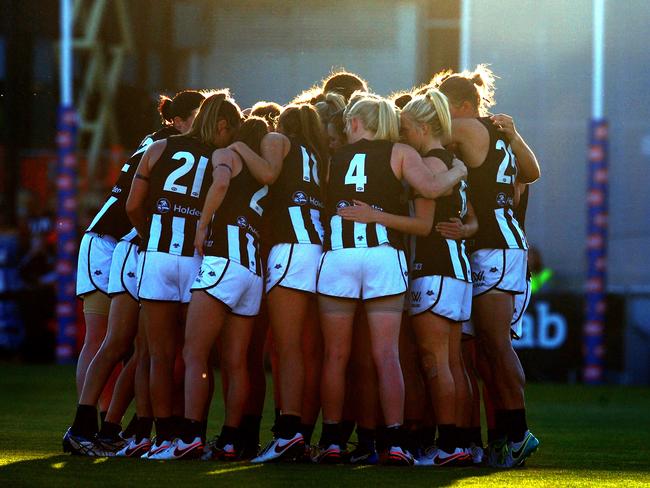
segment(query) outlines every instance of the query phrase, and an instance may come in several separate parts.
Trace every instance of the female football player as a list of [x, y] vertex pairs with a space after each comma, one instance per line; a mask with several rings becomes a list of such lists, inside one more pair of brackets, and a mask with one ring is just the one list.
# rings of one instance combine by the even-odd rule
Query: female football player
[[157, 437], [148, 454], [150, 458], [170, 447], [173, 435], [172, 404], [173, 375], [177, 346], [182, 340], [183, 324], [191, 294], [190, 289], [201, 266], [201, 258], [194, 248], [194, 240], [201, 211], [211, 180], [211, 172], [207, 171], [215, 147], [225, 147], [230, 143], [241, 122], [241, 111], [225, 91], [210, 96], [203, 102], [188, 133], [153, 143], [145, 152], [138, 167], [127, 203], [127, 213], [143, 241], [144, 252], [138, 264], [138, 293], [142, 304], [150, 357], [150, 390]]
[[[361, 95], [354, 98], [345, 112], [348, 145], [341, 147], [332, 160], [327, 187], [327, 209], [330, 215], [329, 230], [326, 239], [326, 252], [322, 255], [317, 287], [325, 347], [322, 384], [323, 430], [316, 462], [339, 462], [341, 454], [340, 425], [345, 395], [345, 375], [350, 353], [354, 314], [358, 300], [363, 299], [370, 331], [372, 354], [378, 374], [381, 405], [387, 429], [387, 463], [412, 465], [413, 457], [403, 449], [402, 427], [404, 407], [404, 387], [398, 352], [398, 342], [404, 295], [407, 288], [407, 272], [401, 235], [379, 223], [362, 224], [344, 220], [337, 212], [363, 197], [366, 203], [387, 214], [406, 215], [407, 211], [400, 198], [403, 179], [427, 198], [435, 198], [443, 191], [442, 178], [435, 178], [412, 147], [396, 143], [399, 138], [399, 118], [393, 104], [377, 96]], [[455, 184], [466, 174], [461, 163], [444, 176]]]
[[275, 427], [274, 439], [252, 462], [265, 462], [284, 457], [289, 457], [304, 450], [305, 438], [309, 442], [319, 409], [318, 393], [321, 349], [317, 318], [312, 311], [316, 308], [315, 299], [317, 267], [322, 251], [323, 230], [320, 215], [323, 205], [320, 184], [327, 167], [327, 149], [323, 129], [317, 113], [313, 107], [304, 104], [285, 107], [278, 121], [278, 134], [269, 134], [262, 143], [262, 159], [257, 159], [238, 143], [233, 146], [243, 154], [252, 173], [270, 185], [267, 222], [271, 230], [271, 248], [267, 265], [266, 288], [273, 342], [277, 356], [281, 414]]
[[[96, 232], [108, 236], [118, 236], [122, 238], [117, 244], [111, 257], [107, 293], [111, 297], [106, 336], [88, 368], [83, 383], [76, 415], [70, 433], [74, 438], [69, 442], [80, 444], [84, 439], [91, 439], [97, 431], [97, 418], [96, 405], [111, 373], [120, 360], [126, 356], [133, 345], [138, 326], [137, 273], [137, 234], [133, 229], [129, 231], [130, 224], [125, 209], [126, 200], [136, 168], [146, 148], [155, 141], [187, 131], [191, 126], [199, 106], [204, 97], [200, 92], [188, 90], [178, 93], [173, 99], [161, 96], [158, 109], [165, 124], [162, 129], [144, 138], [137, 150], [124, 165], [107, 201], [91, 225], [90, 233]], [[120, 428], [119, 424], [124, 408], [118, 408], [119, 414], [113, 409], [112, 414], [102, 426], [102, 446], [94, 446], [114, 453], [124, 443], [118, 435]], [[115, 403], [129, 405], [137, 356], [133, 355], [120, 377], [119, 385], [124, 385], [126, 392], [119, 394], [121, 388], [116, 389]], [[93, 274], [100, 277], [96, 271], [103, 271], [99, 267]], [[91, 324], [96, 320], [92, 317]]]
[[[185, 419], [181, 434], [168, 449], [156, 455], [155, 459], [197, 458], [203, 454], [204, 441], [203, 426], [207, 419], [207, 409], [211, 387], [210, 355], [217, 338], [221, 335], [221, 363], [227, 377], [226, 412], [222, 431], [210, 455], [222, 460], [235, 460], [238, 455], [238, 432], [249, 388], [247, 365], [247, 353], [255, 317], [259, 311], [263, 288], [261, 262], [259, 252], [259, 230], [263, 211], [262, 202], [268, 187], [257, 182], [234, 149], [217, 149], [212, 155], [213, 182], [208, 191], [198, 224], [194, 245], [203, 259], [199, 273], [192, 287], [192, 298], [189, 307], [183, 354], [185, 365]], [[239, 138], [259, 152], [259, 143], [268, 129], [265, 120], [252, 116], [240, 127]]]
[[474, 72], [453, 73], [446, 72], [435, 76], [433, 82], [448, 97], [452, 119], [452, 141], [456, 150], [468, 167], [471, 198], [476, 210], [479, 226], [471, 261], [472, 274], [476, 277], [473, 284], [473, 320], [480, 346], [490, 361], [501, 408], [497, 412], [497, 421], [507, 433], [507, 441], [497, 446], [499, 452], [492, 464], [502, 467], [520, 466], [537, 448], [539, 442], [527, 428], [524, 394], [525, 379], [522, 367], [511, 343], [510, 329], [514, 308], [514, 295], [525, 293], [527, 244], [524, 233], [513, 212], [516, 181], [529, 184], [539, 178], [540, 170], [535, 155], [515, 128], [511, 118], [504, 115], [488, 116], [487, 109], [494, 104], [494, 76], [487, 67], [480, 64]]

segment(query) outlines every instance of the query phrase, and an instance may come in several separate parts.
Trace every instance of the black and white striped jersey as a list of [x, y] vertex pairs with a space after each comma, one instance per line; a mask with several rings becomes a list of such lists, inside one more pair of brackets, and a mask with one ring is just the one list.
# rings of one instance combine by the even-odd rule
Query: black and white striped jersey
[[268, 200], [269, 212], [268, 225], [270, 226], [271, 244], [286, 243], [315, 244], [322, 245], [324, 232], [321, 220], [321, 211], [323, 207], [320, 186], [317, 160], [313, 151], [308, 145], [296, 138], [290, 136], [291, 147], [283, 162], [282, 170], [278, 178], [270, 187]]
[[[471, 271], [468, 252], [464, 240], [445, 239], [435, 228], [437, 223], [447, 221], [452, 218], [458, 218], [463, 219], [467, 213], [467, 184], [462, 181], [454, 187], [450, 195], [442, 196], [436, 199], [435, 211], [432, 231], [426, 236], [417, 236], [415, 244], [415, 256], [413, 262], [411, 277], [415, 279], [420, 277], [437, 275], [442, 276], [448, 276], [462, 281], [471, 282]], [[442, 149], [432, 149], [424, 157], [436, 157], [442, 160], [449, 170], [451, 169], [454, 156], [452, 152]]]
[[160, 158], [153, 167], [150, 177], [149, 190], [150, 228], [145, 247], [146, 251], [157, 251], [182, 256], [195, 256], [194, 241], [198, 222], [207, 192], [212, 182], [212, 169], [210, 161], [214, 147], [205, 145], [196, 139], [182, 135], [168, 138], [167, 145]]
[[363, 223], [344, 220], [337, 214], [337, 209], [352, 205], [354, 200], [360, 200], [377, 209], [391, 214], [408, 215], [407, 201], [403, 198], [404, 186], [394, 175], [391, 165], [393, 143], [389, 141], [363, 139], [355, 143], [344, 146], [337, 151], [332, 159], [328, 184], [326, 209], [329, 217], [329, 224], [325, 244], [326, 249], [331, 250], [346, 248], [363, 248], [389, 244], [398, 249], [404, 249], [405, 244], [402, 234], [377, 223]]
[[474, 250], [483, 249], [527, 249], [527, 243], [524, 233], [513, 212], [514, 188], [517, 171], [516, 159], [510, 145], [504, 135], [499, 132], [488, 117], [477, 118], [488, 130], [490, 142], [488, 153], [482, 165], [476, 168], [468, 168], [469, 194], [477, 216], [479, 228], [475, 238]]
[[225, 258], [240, 264], [261, 277], [262, 268], [259, 249], [259, 231], [263, 212], [262, 208], [264, 196], [268, 193], [268, 187], [262, 185], [256, 181], [245, 164], [240, 173], [231, 180], [227, 193], [221, 205], [212, 219], [204, 250], [205, 256], [216, 256]]
[[133, 228], [127, 216], [125, 208], [133, 178], [141, 158], [148, 147], [154, 142], [179, 133], [173, 126], [166, 126], [158, 131], [145, 137], [131, 157], [124, 163], [120, 174], [107, 199], [90, 224], [86, 231], [104, 235], [108, 235], [116, 239], [129, 240], [124, 237]]

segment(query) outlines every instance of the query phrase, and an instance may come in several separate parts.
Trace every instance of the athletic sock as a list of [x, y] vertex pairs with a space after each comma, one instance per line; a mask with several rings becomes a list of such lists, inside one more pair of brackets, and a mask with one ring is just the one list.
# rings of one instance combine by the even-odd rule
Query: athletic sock
[[171, 441], [173, 434], [173, 421], [172, 417], [165, 417], [163, 418], [155, 418], [154, 422], [156, 427], [156, 441], [159, 445], [163, 441]]
[[199, 421], [186, 418], [182, 420], [183, 427], [180, 435], [176, 435], [179, 437], [186, 443], [190, 443], [197, 437], [204, 439], [202, 435], [203, 425], [203, 421]]
[[172, 415], [171, 420], [171, 430], [170, 434], [172, 439], [177, 437], [181, 437], [184, 430], [185, 424], [185, 420], [183, 416], [177, 415]]
[[507, 436], [509, 423], [510, 423], [510, 418], [509, 414], [507, 410], [495, 410], [495, 440], [502, 440]]
[[458, 430], [454, 424], [438, 424], [438, 432], [437, 447], [442, 450], [448, 453], [452, 453], [457, 446], [457, 432]]
[[271, 429], [272, 433], [276, 436], [278, 423], [281, 413], [281, 412], [280, 408], [275, 408], [274, 411], [274, 423]]
[[519, 409], [507, 410], [509, 419], [507, 435], [509, 441], [514, 442], [520, 442], [524, 439], [525, 434], [528, 429], [526, 419], [526, 412], [525, 408]]
[[434, 426], [429, 426], [423, 427], [418, 430], [419, 443], [422, 448], [426, 450], [426, 449], [431, 447], [435, 445], [436, 432], [437, 428], [434, 424]]
[[341, 439], [340, 431], [341, 423], [322, 423], [322, 429], [321, 438], [319, 444], [319, 446], [327, 448], [332, 444], [337, 444], [335, 445], [341, 446], [340, 437]]
[[154, 422], [152, 417], [138, 417], [136, 428], [135, 427], [136, 442], [140, 442], [143, 438], [151, 438], [151, 434]]
[[456, 447], [465, 449], [470, 447], [471, 439], [471, 428], [457, 427], [457, 440]]
[[276, 434], [278, 438], [290, 439], [296, 435], [299, 430], [300, 426], [300, 417], [296, 415], [281, 414], [278, 420], [276, 430]]
[[126, 428], [123, 431], [123, 437], [126, 438], [132, 437], [135, 435], [138, 422], [138, 418], [137, 414], [134, 413]]
[[378, 452], [382, 452], [391, 447], [388, 442], [387, 427], [384, 426], [377, 429], [376, 434], [376, 444]]
[[102, 423], [104, 422], [107, 414], [107, 411], [101, 411], [99, 412], [100, 422]]
[[236, 427], [228, 426], [224, 425], [218, 438], [217, 447], [222, 448], [229, 444], [233, 445], [237, 443], [240, 431], [240, 429]]
[[470, 442], [475, 444], [477, 446], [482, 447], [483, 445], [481, 429], [480, 427], [470, 427], [469, 430], [469, 434]]
[[364, 428], [357, 426], [356, 430], [358, 442], [360, 446], [363, 446], [371, 450], [376, 450], [376, 430]]
[[301, 423], [299, 428], [299, 432], [301, 432], [303, 436], [305, 444], [307, 446], [311, 445], [311, 442], [313, 433], [315, 426], [314, 424], [307, 424]]
[[390, 426], [386, 426], [385, 435], [386, 433], [386, 445], [388, 448], [395, 447], [402, 447], [404, 443], [404, 431], [401, 425], [392, 425]]
[[207, 439], [207, 431], [208, 423], [207, 419], [201, 422], [201, 437], [203, 440]]
[[121, 426], [112, 422], [104, 421], [101, 427], [99, 432], [99, 436], [104, 439], [114, 439], [118, 437], [121, 430]]
[[351, 436], [354, 431], [356, 423], [352, 420], [344, 420], [339, 424], [341, 425], [340, 430], [340, 435], [341, 449], [345, 449], [347, 444], [349, 441]]
[[71, 430], [73, 434], [86, 437], [90, 437], [98, 432], [97, 411], [96, 406], [79, 404], [76, 411], [75, 418], [72, 425]]

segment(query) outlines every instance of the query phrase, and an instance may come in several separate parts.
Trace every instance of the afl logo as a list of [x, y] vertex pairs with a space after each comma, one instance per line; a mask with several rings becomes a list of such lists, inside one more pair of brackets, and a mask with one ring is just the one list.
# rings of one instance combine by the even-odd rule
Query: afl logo
[[505, 193], [502, 192], [498, 194], [496, 198], [496, 202], [499, 207], [505, 207], [507, 204], [507, 197]]
[[171, 208], [170, 203], [166, 198], [161, 198], [157, 201], [156, 205], [156, 209], [160, 214], [164, 214], [170, 211]]
[[240, 227], [245, 228], [249, 225], [248, 224], [247, 219], [243, 216], [239, 216], [237, 219], [237, 223]]
[[305, 193], [301, 191], [297, 191], [293, 194], [292, 198], [294, 203], [301, 206], [306, 204], [307, 202], [307, 197]]
[[339, 209], [345, 208], [351, 206], [349, 202], [344, 200], [342, 200], [337, 203], [336, 207]]

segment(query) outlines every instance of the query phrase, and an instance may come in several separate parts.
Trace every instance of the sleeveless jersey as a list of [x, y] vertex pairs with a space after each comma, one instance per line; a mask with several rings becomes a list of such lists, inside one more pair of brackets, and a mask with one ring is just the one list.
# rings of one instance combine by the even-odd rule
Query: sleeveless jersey
[[529, 185], [525, 185], [524, 191], [520, 195], [519, 203], [514, 210], [514, 214], [522, 229], [525, 234], [525, 222], [528, 203], [529, 195]]
[[288, 155], [284, 158], [282, 170], [278, 178], [270, 188], [268, 201], [270, 233], [272, 244], [283, 243], [322, 244], [324, 234], [321, 219], [322, 204], [317, 161], [315, 155], [306, 144], [302, 143], [299, 139], [291, 137], [290, 142], [291, 146]]
[[151, 214], [150, 229], [145, 248], [149, 251], [155, 251], [184, 256], [191, 256], [195, 254], [194, 241], [197, 225], [207, 192], [212, 182], [212, 174], [210, 160], [214, 148], [206, 145], [195, 139], [185, 136], [175, 136], [167, 139], [167, 145], [160, 158], [153, 167], [150, 178], [149, 206]]
[[145, 137], [133, 155], [124, 163], [117, 181], [113, 187], [110, 194], [104, 204], [94, 218], [86, 231], [110, 236], [119, 239], [129, 240], [126, 235], [131, 232], [132, 226], [126, 213], [125, 207], [134, 175], [144, 152], [152, 143], [178, 133], [171, 125]]
[[261, 276], [262, 269], [259, 250], [259, 231], [263, 212], [258, 202], [253, 202], [262, 189], [269, 189], [257, 182], [244, 163], [241, 173], [231, 179], [225, 198], [213, 217], [210, 225], [210, 229], [204, 250], [206, 256], [217, 256], [225, 258], [240, 264], [256, 274]]
[[408, 208], [402, 197], [404, 190], [401, 182], [395, 177], [390, 164], [393, 146], [391, 141], [363, 139], [355, 143], [347, 145], [339, 149], [332, 159], [327, 194], [326, 208], [329, 218], [329, 226], [325, 245], [328, 250], [347, 248], [363, 248], [389, 244], [398, 249], [404, 249], [404, 239], [400, 233], [377, 223], [362, 223], [345, 220], [337, 215], [337, 209], [352, 205], [355, 199], [366, 203], [381, 211], [401, 215], [408, 215]]
[[474, 206], [478, 221], [479, 228], [475, 238], [474, 250], [485, 249], [527, 249], [527, 243], [523, 232], [514, 215], [513, 209], [514, 187], [517, 171], [516, 158], [504, 135], [499, 132], [488, 117], [477, 118], [485, 126], [489, 134], [489, 149], [486, 158], [481, 166], [477, 168], [468, 168], [470, 198]]
[[[445, 239], [435, 228], [437, 223], [447, 221], [452, 218], [464, 219], [467, 213], [467, 184], [463, 181], [454, 187], [450, 195], [438, 197], [435, 201], [435, 211], [432, 231], [426, 236], [416, 236], [415, 255], [412, 274], [413, 278], [436, 275], [447, 276], [460, 280], [471, 282], [471, 272], [467, 249], [464, 240]], [[432, 149], [424, 157], [436, 157], [442, 160], [448, 169], [452, 169], [453, 153], [444, 149]]]

